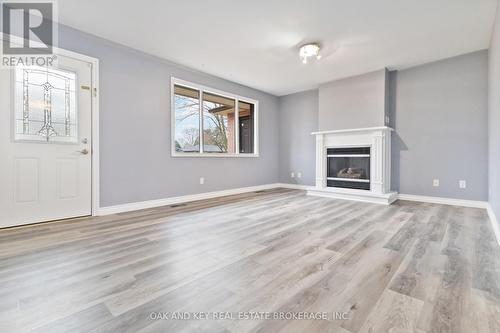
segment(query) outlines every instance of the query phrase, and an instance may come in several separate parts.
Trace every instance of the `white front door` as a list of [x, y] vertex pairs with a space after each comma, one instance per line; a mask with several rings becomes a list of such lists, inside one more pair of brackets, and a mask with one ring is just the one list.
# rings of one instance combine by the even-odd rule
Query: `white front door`
[[92, 64], [69, 57], [58, 55], [58, 67], [19, 67], [15, 69], [0, 69], [0, 228], [38, 222], [81, 216], [90, 215], [92, 207], [92, 156], [91, 151], [92, 125]]

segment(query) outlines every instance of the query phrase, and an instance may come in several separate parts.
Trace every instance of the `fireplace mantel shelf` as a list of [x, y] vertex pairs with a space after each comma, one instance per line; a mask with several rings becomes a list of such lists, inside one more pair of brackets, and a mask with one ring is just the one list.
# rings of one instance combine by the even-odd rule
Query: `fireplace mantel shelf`
[[312, 132], [311, 135], [316, 135], [335, 134], [341, 134], [358, 132], [363, 132], [384, 131], [393, 131], [394, 129], [390, 127], [385, 126], [382, 126], [378, 127], [361, 128], [351, 129], [333, 130]]

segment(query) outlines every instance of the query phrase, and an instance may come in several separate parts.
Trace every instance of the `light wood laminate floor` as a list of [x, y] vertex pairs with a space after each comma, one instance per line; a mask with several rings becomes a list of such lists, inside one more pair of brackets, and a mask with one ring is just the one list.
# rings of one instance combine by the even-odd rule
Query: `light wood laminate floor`
[[[432, 204], [399, 201], [389, 206], [306, 196], [303, 191], [277, 189], [95, 218], [83, 218], [25, 227], [0, 230], [0, 332], [192, 332], [500, 332], [500, 250], [496, 242], [485, 210]], [[308, 313], [345, 313], [346, 319], [314, 320], [223, 320], [152, 320], [158, 315], [167, 316], [178, 311], [193, 316], [198, 312], [209, 312], [208, 316], [230, 311], [233, 316], [258, 312], [273, 314]]]

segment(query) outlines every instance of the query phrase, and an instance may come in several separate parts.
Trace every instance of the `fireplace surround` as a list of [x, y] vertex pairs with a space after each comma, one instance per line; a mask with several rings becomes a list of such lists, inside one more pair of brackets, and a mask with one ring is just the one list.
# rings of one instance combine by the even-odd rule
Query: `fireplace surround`
[[396, 200], [397, 193], [390, 190], [391, 160], [391, 136], [392, 128], [380, 127], [316, 132], [311, 133], [316, 136], [316, 183], [313, 189], [308, 190], [308, 195], [313, 195], [385, 204], [390, 204]]

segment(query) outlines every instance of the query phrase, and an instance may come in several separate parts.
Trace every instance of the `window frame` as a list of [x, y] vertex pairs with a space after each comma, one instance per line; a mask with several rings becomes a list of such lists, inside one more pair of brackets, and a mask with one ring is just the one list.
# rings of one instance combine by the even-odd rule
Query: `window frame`
[[[259, 157], [259, 128], [258, 124], [259, 108], [259, 101], [254, 99], [227, 92], [177, 78], [172, 76], [171, 79], [171, 104], [170, 108], [171, 118], [171, 157], [208, 157], [223, 158], [242, 157], [244, 158]], [[204, 92], [217, 95], [235, 100], [235, 153], [207, 153], [203, 152], [203, 109], [202, 105]], [[175, 148], [175, 85], [198, 90], [200, 95], [200, 124], [199, 128], [200, 140], [200, 152], [191, 153], [177, 152]], [[253, 118], [254, 116], [254, 153], [240, 153], [239, 126], [239, 101], [254, 104]]]

